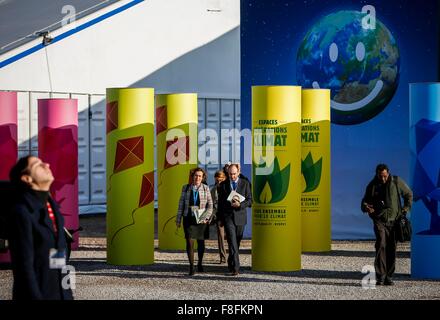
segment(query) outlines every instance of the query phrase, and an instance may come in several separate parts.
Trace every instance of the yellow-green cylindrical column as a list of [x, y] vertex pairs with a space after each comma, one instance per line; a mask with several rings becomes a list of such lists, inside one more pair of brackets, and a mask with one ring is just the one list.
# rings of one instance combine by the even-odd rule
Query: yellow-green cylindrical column
[[107, 141], [107, 249], [107, 263], [117, 265], [137, 265], [152, 264], [154, 260], [154, 88], [109, 88], [107, 92], [107, 111], [106, 115]]
[[293, 271], [301, 269], [301, 212], [300, 201], [301, 191], [300, 187], [301, 175], [300, 169], [301, 157], [301, 142], [300, 137], [301, 123], [301, 87], [295, 86], [253, 86], [252, 91], [252, 124], [253, 146], [253, 175], [252, 188], [253, 195], [252, 218], [252, 269], [258, 271]]
[[158, 189], [158, 228], [159, 248], [163, 250], [183, 250], [185, 247], [185, 241], [183, 227], [177, 229], [175, 223], [179, 200], [181, 195], [182, 186], [188, 183], [190, 170], [196, 167], [198, 162], [197, 149], [198, 142], [197, 131], [198, 119], [197, 94], [193, 93], [178, 93], [174, 94], [164, 94], [156, 95], [156, 125], [157, 157]]
[[331, 250], [331, 192], [330, 169], [330, 90], [326, 89], [306, 89], [302, 91], [302, 129], [301, 133], [302, 153], [301, 169], [302, 173], [302, 196], [301, 200], [302, 216], [302, 252], [322, 252]]

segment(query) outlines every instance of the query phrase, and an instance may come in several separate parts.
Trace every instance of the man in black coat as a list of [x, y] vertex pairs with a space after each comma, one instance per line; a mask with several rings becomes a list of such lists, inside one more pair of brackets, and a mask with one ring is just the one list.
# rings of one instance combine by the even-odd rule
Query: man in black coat
[[[231, 164], [228, 169], [229, 178], [220, 184], [218, 190], [218, 208], [217, 217], [224, 223], [229, 250], [228, 263], [229, 270], [234, 276], [239, 274], [240, 263], [239, 262], [239, 247], [242, 239], [245, 226], [247, 222], [247, 211], [246, 209], [252, 205], [251, 185], [247, 179], [240, 177], [240, 168], [239, 164]], [[244, 197], [244, 201], [227, 201], [228, 197], [232, 190], [234, 190]]]
[[[413, 193], [402, 178], [390, 175], [388, 166], [385, 164], [378, 164], [376, 168], [376, 175], [368, 185], [362, 200], [361, 210], [369, 215], [374, 224], [374, 230], [376, 237], [376, 242], [375, 246], [376, 252], [375, 264], [376, 280], [376, 285], [393, 285], [392, 277], [395, 270], [397, 241], [395, 236], [396, 228], [396, 222], [401, 214], [406, 215], [411, 209], [413, 197]], [[401, 204], [401, 197], [404, 201], [403, 207]]]
[[[50, 197], [49, 190], [54, 178], [48, 164], [33, 156], [28, 156], [20, 159], [10, 172], [10, 179], [19, 191], [17, 199], [8, 216], [9, 238], [14, 281], [13, 288], [13, 300], [68, 300], [73, 299], [68, 272], [62, 269], [67, 245], [64, 230], [64, 220], [55, 201]], [[54, 259], [54, 252], [58, 259]]]

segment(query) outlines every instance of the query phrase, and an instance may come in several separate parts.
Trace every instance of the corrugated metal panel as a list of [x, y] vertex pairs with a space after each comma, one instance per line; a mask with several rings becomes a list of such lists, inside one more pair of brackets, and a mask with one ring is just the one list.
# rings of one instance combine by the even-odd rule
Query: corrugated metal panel
[[71, 98], [73, 99], [77, 99], [78, 103], [78, 110], [83, 110], [78, 113], [78, 175], [79, 197], [79, 205], [89, 204], [90, 200], [90, 167], [89, 154], [90, 156], [89, 147], [89, 95], [72, 95]]
[[[232, 149], [232, 156], [233, 162], [242, 162], [244, 161], [240, 161], [240, 135], [236, 134], [234, 138], [234, 145]], [[234, 132], [240, 132], [241, 124], [241, 109], [240, 100], [234, 100], [235, 118], [235, 128], [238, 129]]]
[[90, 123], [90, 204], [102, 204], [106, 202], [106, 150], [105, 146], [106, 142], [105, 119], [105, 97], [100, 95], [92, 95], [90, 98], [90, 107], [92, 115]]
[[30, 119], [31, 117], [30, 124], [30, 130], [31, 140], [30, 144], [31, 146], [31, 150], [38, 150], [38, 99], [49, 98], [51, 94], [47, 93], [35, 92], [31, 92], [30, 95]]
[[20, 158], [26, 156], [30, 154], [30, 151], [28, 150], [19, 150], [18, 153], [18, 158]]
[[221, 100], [221, 123], [220, 127], [221, 129], [220, 136], [221, 146], [220, 163], [225, 163], [232, 160], [232, 153], [234, 138], [234, 130], [233, 132], [235, 122], [234, 119], [235, 114], [234, 113], [234, 100], [228, 100], [224, 99], [226, 100]]
[[17, 92], [18, 112], [18, 129], [17, 127], [18, 133], [18, 150], [22, 151], [26, 151], [26, 155], [30, 149], [30, 120], [29, 116], [30, 108], [30, 98], [28, 92]]
[[216, 139], [210, 139], [207, 143], [208, 149], [207, 156], [210, 160], [206, 166], [208, 177], [207, 181], [209, 185], [214, 184], [214, 180], [213, 176], [215, 172], [219, 169], [220, 151], [219, 153], [220, 144], [219, 140], [220, 136], [219, 134], [220, 130], [220, 120], [221, 116], [220, 109], [220, 99], [206, 99], [206, 120], [207, 118], [206, 128], [214, 130], [217, 134]]

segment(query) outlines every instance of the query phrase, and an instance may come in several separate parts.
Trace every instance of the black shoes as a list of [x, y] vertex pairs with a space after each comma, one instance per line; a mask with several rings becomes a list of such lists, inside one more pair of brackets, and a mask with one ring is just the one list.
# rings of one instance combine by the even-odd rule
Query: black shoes
[[390, 286], [394, 285], [394, 283], [391, 279], [391, 278], [386, 277], [385, 279], [379, 279], [376, 281], [376, 285], [380, 286], [384, 285], [386, 286]]
[[384, 279], [383, 277], [379, 277], [378, 279], [377, 277], [376, 284], [377, 286], [381, 286], [384, 285]]
[[190, 265], [189, 274], [191, 276], [193, 276], [195, 273], [194, 266], [192, 265]]
[[204, 270], [202, 266], [202, 264], [198, 264], [197, 269], [198, 272], [204, 272]]

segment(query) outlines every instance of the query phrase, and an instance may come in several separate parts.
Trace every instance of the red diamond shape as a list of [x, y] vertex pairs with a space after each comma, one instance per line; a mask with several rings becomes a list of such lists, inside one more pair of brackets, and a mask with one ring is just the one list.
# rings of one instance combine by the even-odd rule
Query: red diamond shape
[[157, 108], [156, 109], [156, 133], [157, 135], [167, 129], [167, 114], [166, 105], [165, 105]]
[[143, 163], [144, 159], [144, 141], [143, 136], [140, 136], [131, 138], [119, 140], [117, 144], [116, 154], [113, 174], [130, 168]]
[[118, 101], [115, 101], [107, 103], [106, 108], [106, 132], [107, 134], [112, 131], [118, 127]]
[[142, 207], [149, 204], [150, 203], [154, 200], [154, 171], [143, 175], [142, 179], [142, 183], [140, 196], [139, 203], [139, 207]]

